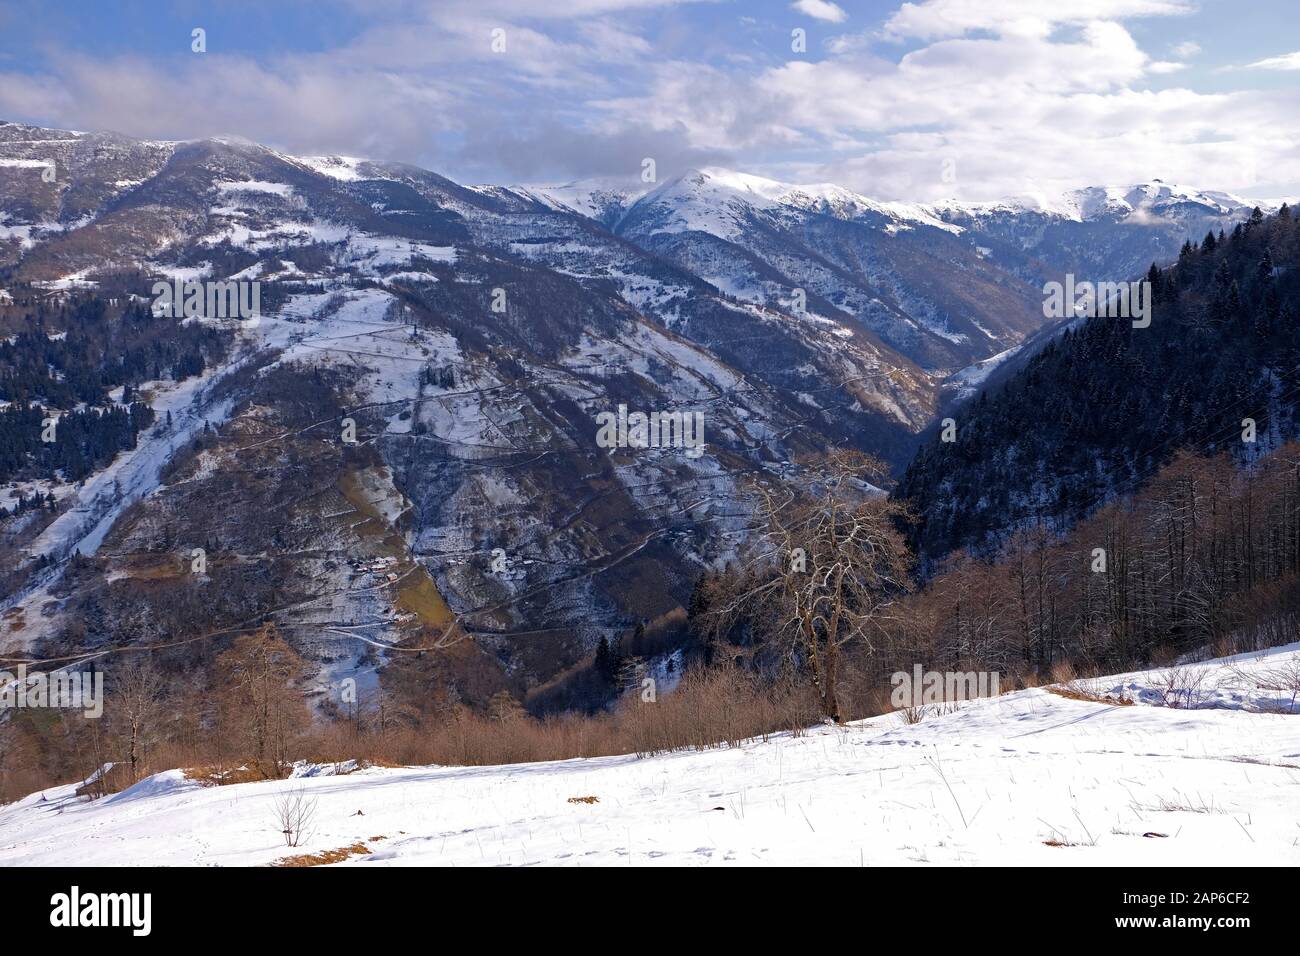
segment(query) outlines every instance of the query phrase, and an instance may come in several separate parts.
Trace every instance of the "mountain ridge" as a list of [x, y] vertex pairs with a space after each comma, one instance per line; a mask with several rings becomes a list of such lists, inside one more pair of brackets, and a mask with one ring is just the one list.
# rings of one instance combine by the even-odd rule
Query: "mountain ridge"
[[[0, 333], [11, 336], [28, 416], [67, 410], [58, 376], [89, 384], [82, 392], [110, 412], [130, 393], [147, 395], [161, 421], [82, 484], [15, 457], [15, 490], [1, 545], [14, 559], [4, 606], [23, 622], [5, 640], [25, 650], [86, 647], [75, 621], [96, 620], [95, 646], [124, 641], [142, 602], [168, 639], [189, 620], [235, 626], [253, 612], [269, 616], [319, 665], [321, 685], [343, 673], [375, 675], [374, 655], [401, 663], [394, 681], [435, 679], [391, 647], [437, 639], [452, 620], [467, 636], [445, 665], [460, 693], [481, 701], [505, 689], [537, 711], [591, 706], [610, 691], [583, 668], [597, 642], [639, 641], [639, 655], [660, 660], [689, 642], [681, 627], [695, 577], [728, 561], [752, 520], [761, 487], [798, 486], [802, 458], [841, 446], [864, 450], [900, 469], [940, 410], [950, 376], [1017, 349], [1043, 332], [1041, 283], [1120, 233], [1142, 254], [1178, 251], [1171, 228], [1090, 222], [1098, 240], [1081, 246], [1065, 234], [1053, 259], [1018, 243], [1017, 227], [1041, 234], [1041, 223], [998, 223], [1006, 237], [938, 223], [831, 186], [802, 187], [717, 171], [666, 181], [632, 200], [605, 185], [618, 209], [590, 203], [588, 216], [544, 193], [499, 186], [467, 186], [417, 166], [341, 156], [296, 157], [235, 137], [166, 142], [0, 124]], [[176, 331], [143, 315], [153, 281], [260, 281], [264, 314], [257, 325], [221, 326], [229, 348], [181, 343]], [[633, 410], [703, 413], [706, 448], [694, 459], [670, 449], [601, 448], [595, 416], [623, 405]], [[206, 577], [170, 577], [155, 566], [180, 545], [212, 548]], [[153, 353], [127, 367], [102, 344], [144, 327]], [[343, 417], [355, 422], [362, 448], [342, 447], [334, 430]], [[74, 340], [56, 350], [43, 342], [73, 330]], [[389, 557], [398, 568], [361, 587]], [[212, 507], [233, 489], [240, 508]], [[60, 590], [64, 574], [77, 574], [77, 591]]]

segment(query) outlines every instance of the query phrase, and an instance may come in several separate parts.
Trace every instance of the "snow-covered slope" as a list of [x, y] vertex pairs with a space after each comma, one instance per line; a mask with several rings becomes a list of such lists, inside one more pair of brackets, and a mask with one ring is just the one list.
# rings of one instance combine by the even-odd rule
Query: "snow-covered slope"
[[1248, 214], [1253, 205], [1252, 201], [1227, 192], [1206, 190], [1166, 183], [1158, 178], [1145, 183], [1085, 187], [1052, 194], [1039, 191], [1022, 196], [991, 202], [964, 202], [952, 200], [931, 204], [921, 208], [942, 219], [956, 219], [1004, 213], [1018, 214], [1039, 213], [1079, 222], [1110, 218], [1122, 219], [1135, 215], [1158, 216], [1172, 207], [1187, 204], [1203, 207], [1206, 212], [1219, 215]]
[[[796, 185], [718, 168], [699, 169], [656, 185], [605, 179], [546, 187], [463, 186], [426, 169], [347, 156], [295, 157], [235, 138], [163, 143], [0, 123], [0, 264], [7, 286], [108, 297], [149, 292], [153, 277], [261, 282], [265, 315], [224, 364], [179, 387], [154, 382], [155, 411], [177, 420], [171, 435], [151, 433], [80, 487], [59, 494], [62, 515], [12, 540], [24, 578], [0, 596], [0, 608], [28, 622], [0, 635], [0, 650], [36, 650], [89, 610], [95, 585], [57, 593], [57, 580], [74, 548], [95, 555], [103, 586], [146, 572], [118, 554], [170, 550], [169, 512], [192, 534], [210, 496], [196, 493], [211, 471], [231, 469], [250, 483], [291, 481], [292, 454], [246, 473], [212, 448], [193, 481], [168, 478], [193, 437], [219, 427], [230, 445], [256, 422], [291, 454], [320, 437], [281, 429], [279, 389], [304, 368], [355, 418], [410, 506], [392, 531], [432, 577], [448, 606], [509, 662], [520, 695], [579, 664], [603, 638], [683, 613], [695, 577], [729, 558], [753, 502], [752, 481], [793, 480], [801, 457], [834, 446], [856, 447], [901, 466], [947, 399], [973, 389], [1001, 357], [1027, 355], [1042, 324], [1041, 287], [1047, 273], [1126, 237], [1097, 278], [1124, 278], [1182, 241], [1147, 225], [1038, 220], [1037, 214], [953, 224], [921, 206], [878, 202], [833, 184]], [[699, 459], [611, 451], [596, 444], [595, 416], [619, 405], [708, 413], [706, 448]], [[250, 511], [210, 514], [213, 541], [241, 540], [246, 555], [282, 556], [285, 540], [251, 534]], [[353, 542], [302, 514], [336, 567], [294, 566], [303, 589], [334, 584]], [[533, 654], [508, 636], [541, 631], [566, 648]], [[330, 614], [284, 624], [354, 623], [362, 611], [331, 606]], [[91, 631], [89, 653], [112, 641], [124, 613]], [[490, 571], [487, 557], [499, 549], [520, 559], [507, 575]], [[3, 306], [15, 333], [29, 318]], [[51, 182], [41, 176], [43, 156], [59, 168]]]
[[[205, 788], [170, 770], [98, 802], [75, 796], [73, 787], [52, 788], [0, 809], [0, 865], [261, 865], [289, 856], [361, 845], [348, 864], [528, 865], [533, 864], [925, 864], [1137, 865], [1300, 864], [1296, 817], [1300, 780], [1299, 644], [1269, 652], [1084, 682], [1071, 690], [1133, 705], [1069, 698], [1041, 689], [1014, 692], [908, 725], [889, 715], [796, 738], [785, 734], [733, 748], [638, 759], [632, 756], [496, 767], [365, 769], [302, 766], [291, 780]], [[275, 817], [276, 797], [300, 790], [316, 804], [312, 836], [301, 848], [285, 849]]]
[[[967, 237], [981, 248], [983, 257], [1010, 271], [1026, 276], [1045, 267], [1051, 272], [1110, 279], [1138, 277], [1153, 262], [1163, 264], [1173, 259], [1186, 239], [1200, 240], [1208, 230], [1230, 230], [1250, 215], [1255, 202], [1229, 193], [1182, 186], [1155, 179], [1144, 183], [1086, 187], [1061, 191], [1031, 190], [1027, 195], [990, 202], [946, 201], [925, 206], [927, 213], [964, 229]], [[1278, 204], [1260, 203], [1262, 210], [1271, 212]]]
[[886, 218], [886, 231], [906, 229], [922, 224], [959, 235], [961, 228], [942, 221], [922, 206], [904, 203], [881, 203], [831, 183], [797, 185], [716, 167], [692, 170], [663, 184], [636, 201], [636, 214], [651, 223], [641, 231], [660, 232], [702, 231], [727, 239], [735, 238], [746, 226], [749, 218], [756, 210], [779, 212], [782, 208], [826, 214], [849, 221], [870, 214]]
[[919, 205], [878, 202], [834, 184], [797, 185], [710, 166], [667, 181], [634, 202], [616, 221], [617, 234], [697, 275], [730, 296], [774, 308], [790, 309], [799, 289], [808, 314], [863, 331], [927, 369], [952, 370], [1016, 344], [1040, 322], [1036, 309], [1037, 287], [1019, 277], [1011, 277], [985, 261], [959, 225], [948, 223]]
[[[321, 370], [390, 468], [411, 506], [394, 532], [425, 567], [462, 623], [505, 645], [511, 631], [554, 631], [544, 654], [511, 640], [498, 656], [519, 653], [517, 693], [580, 662], [600, 638], [679, 612], [700, 569], [729, 555], [750, 503], [746, 482], [820, 447], [848, 443], [902, 461], [933, 409], [935, 378], [881, 342], [836, 319], [791, 314], [776, 303], [741, 303], [545, 194], [493, 187], [464, 187], [425, 169], [342, 156], [296, 158], [240, 140], [115, 145], [82, 136], [0, 124], [0, 158], [28, 164], [34, 141], [56, 139], [74, 160], [67, 175], [45, 184], [35, 166], [0, 166], [0, 221], [19, 241], [0, 243], [0, 269], [12, 263], [16, 281], [108, 294], [115, 263], [138, 262], [151, 277], [261, 282], [264, 313], [257, 328], [241, 329], [236, 362], [209, 372], [210, 387], [158, 388], [157, 412], [179, 420], [174, 438], [146, 439], [82, 487], [59, 497], [65, 509], [39, 540], [17, 540], [27, 578], [0, 596], [0, 607], [29, 623], [5, 630], [0, 650], [31, 650], [81, 613], [68, 605], [57, 616], [49, 591], [63, 570], [35, 565], [68, 558], [77, 544], [109, 566], [123, 550], [150, 551], [161, 514], [175, 508], [192, 534], [205, 496], [192, 494], [206, 478], [159, 484], [165, 470], [205, 423], [216, 429], [234, 412], [228, 443], [253, 419], [279, 437], [285, 430], [259, 417], [280, 400], [264, 398], [296, 369]], [[707, 413], [707, 446], [699, 458], [613, 453], [597, 445], [596, 415], [620, 404]], [[348, 542], [302, 513], [336, 568], [301, 567], [303, 587], [347, 589]], [[249, 513], [235, 509], [214, 518], [213, 540], [243, 539], [246, 555], [281, 555], [284, 541], [243, 537]], [[369, 606], [359, 609], [324, 600], [310, 623], [355, 623]], [[202, 468], [241, 473], [228, 450], [213, 449]], [[499, 548], [517, 559], [508, 574], [492, 572], [486, 558]], [[105, 587], [139, 569], [105, 567]], [[129, 533], [120, 518], [138, 500], [139, 521]], [[72, 220], [60, 213], [78, 196], [87, 212]], [[288, 457], [265, 465], [288, 482]], [[493, 305], [497, 289], [509, 292], [508, 308]], [[281, 445], [311, 443], [292, 431]], [[94, 590], [84, 582], [72, 604]]]
[[642, 183], [637, 180], [612, 177], [604, 177], [551, 185], [539, 184], [513, 187], [512, 191], [523, 197], [538, 201], [551, 208], [574, 212], [613, 227], [626, 211], [629, 206], [652, 188], [653, 184]]

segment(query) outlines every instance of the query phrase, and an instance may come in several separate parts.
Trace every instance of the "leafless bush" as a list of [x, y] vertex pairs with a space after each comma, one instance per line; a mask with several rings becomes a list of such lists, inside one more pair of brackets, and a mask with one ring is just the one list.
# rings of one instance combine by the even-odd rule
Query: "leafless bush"
[[1235, 665], [1228, 668], [1234, 680], [1244, 686], [1275, 692], [1280, 694], [1274, 709], [1282, 713], [1295, 713], [1300, 696], [1300, 657], [1292, 657], [1279, 663], [1260, 670], [1252, 671]]
[[485, 765], [627, 754], [648, 755], [673, 751], [737, 745], [746, 740], [785, 731], [797, 737], [820, 720], [820, 706], [814, 692], [802, 680], [763, 677], [742, 669], [728, 668], [688, 671], [671, 692], [661, 692], [654, 702], [643, 701], [638, 693], [627, 694], [614, 712], [592, 715], [571, 714], [539, 718], [522, 715], [506, 724], [458, 705], [439, 719], [386, 728], [382, 733], [368, 730], [366, 722], [339, 722], [315, 733], [301, 756], [319, 762], [335, 762], [353, 758], [385, 765], [453, 764], [458, 765]]
[[308, 797], [304, 788], [300, 787], [294, 790], [287, 790], [274, 797], [274, 814], [276, 823], [285, 841], [286, 847], [298, 847], [310, 837], [317, 806], [316, 798]]
[[929, 713], [928, 708], [924, 706], [912, 706], [901, 708], [897, 711], [903, 723], [907, 725], [914, 725], [922, 722]]
[[1069, 685], [1075, 682], [1077, 675], [1074, 667], [1072, 663], [1068, 661], [1058, 661], [1052, 665], [1050, 673], [1052, 683]]
[[1205, 692], [1203, 686], [1209, 674], [1209, 669], [1204, 667], [1185, 666], [1169, 668], [1163, 675], [1165, 706], [1172, 708], [1192, 709], [1200, 705], [1205, 700]]
[[1116, 692], [1109, 690], [1104, 682], [1097, 680], [1086, 680], [1076, 679], [1063, 684], [1050, 685], [1045, 689], [1050, 693], [1070, 699], [1110, 705], [1128, 706], [1134, 703], [1133, 699], [1121, 688]]
[[1296, 713], [1298, 699], [1300, 699], [1300, 657], [1293, 657], [1282, 664], [1262, 671], [1257, 675], [1257, 686], [1263, 689], [1277, 691], [1286, 696], [1286, 712]]

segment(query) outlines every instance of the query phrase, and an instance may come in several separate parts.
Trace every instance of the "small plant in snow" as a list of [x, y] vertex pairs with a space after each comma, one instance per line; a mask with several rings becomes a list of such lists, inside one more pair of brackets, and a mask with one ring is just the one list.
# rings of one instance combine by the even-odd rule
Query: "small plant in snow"
[[1164, 673], [1164, 705], [1171, 708], [1194, 709], [1203, 701], [1205, 696], [1203, 685], [1208, 675], [1208, 670], [1203, 667], [1173, 667]]
[[310, 837], [310, 829], [316, 813], [317, 799], [307, 797], [305, 789], [300, 787], [296, 790], [282, 792], [275, 797], [274, 812], [277, 825], [288, 847], [298, 847]]
[[1260, 689], [1277, 692], [1279, 696], [1272, 708], [1282, 713], [1295, 713], [1300, 696], [1300, 657], [1291, 657], [1281, 664], [1250, 675], [1237, 671], [1242, 680], [1249, 680]]
[[920, 723], [928, 714], [929, 708], [923, 706], [913, 706], [901, 708], [897, 711], [903, 723], [907, 725], [914, 725]]

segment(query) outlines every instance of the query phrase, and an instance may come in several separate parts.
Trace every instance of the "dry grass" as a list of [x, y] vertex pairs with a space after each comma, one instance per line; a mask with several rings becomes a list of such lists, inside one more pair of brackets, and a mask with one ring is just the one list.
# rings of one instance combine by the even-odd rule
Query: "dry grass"
[[454, 615], [424, 567], [411, 559], [403, 536], [387, 523], [369, 494], [363, 476], [355, 471], [348, 471], [341, 476], [338, 483], [339, 490], [348, 502], [365, 519], [353, 526], [352, 530], [371, 544], [377, 556], [398, 558], [399, 564], [396, 570], [401, 577], [393, 586], [396, 591], [395, 605], [403, 612], [414, 613], [423, 624], [442, 628], [453, 620]]
[[450, 622], [454, 616], [426, 570], [422, 565], [412, 571], [395, 584], [397, 591], [396, 606], [402, 612], [415, 614], [422, 623], [434, 626], [444, 626]]
[[903, 723], [907, 725], [914, 725], [922, 722], [929, 713], [926, 707], [922, 706], [914, 706], [910, 707], [901, 708], [897, 711]]
[[1130, 805], [1134, 811], [1163, 812], [1188, 812], [1206, 814], [1226, 814], [1228, 810], [1215, 804], [1213, 797], [1208, 800], [1199, 794], [1194, 798], [1177, 792], [1173, 798], [1160, 797], [1155, 803], [1144, 805], [1134, 802]]
[[1075, 682], [1077, 675], [1074, 666], [1068, 661], [1058, 661], [1053, 664], [1050, 671], [1051, 678], [1053, 683], [1062, 684], [1070, 684]]
[[[322, 866], [342, 862], [354, 856], [361, 856], [368, 855], [373, 852], [365, 843], [358, 842], [348, 846], [310, 854], [303, 854], [286, 857], [276, 861], [269, 865], [279, 868], [293, 868]], [[382, 838], [370, 838], [373, 840]]]
[[123, 574], [133, 580], [138, 581], [148, 581], [171, 580], [182, 577], [189, 572], [190, 565], [188, 560], [183, 561], [175, 558], [161, 560], [154, 560], [138, 559], [124, 562]]
[[[822, 719], [810, 689], [796, 681], [774, 681], [734, 668], [687, 672], [671, 693], [660, 693], [655, 702], [644, 702], [634, 689], [610, 712], [494, 721], [462, 704], [427, 714], [391, 714], [381, 723], [373, 712], [356, 719], [318, 724], [288, 744], [292, 758], [337, 767], [352, 759], [364, 766], [394, 767], [440, 765], [479, 766], [633, 754], [641, 756], [678, 751], [729, 747], [780, 732], [800, 736]], [[182, 768], [186, 779], [207, 787], [279, 779], [286, 767], [268, 768], [231, 748], [231, 735], [200, 731], [155, 747], [138, 770], [139, 777], [173, 768]], [[59, 772], [0, 764], [0, 798], [18, 798], [46, 786], [81, 781], [75, 769]], [[94, 798], [115, 792], [135, 782], [117, 768], [85, 790]], [[83, 755], [81, 765], [104, 762], [93, 755]], [[848, 717], [867, 716], [850, 707]]]
[[802, 685], [768, 682], [744, 672], [731, 669], [687, 674], [670, 694], [660, 694], [655, 702], [643, 702], [636, 690], [628, 694], [614, 712], [591, 716], [575, 714], [538, 719], [524, 716], [510, 721], [493, 720], [461, 707], [413, 726], [388, 728], [382, 733], [351, 724], [339, 724], [318, 733], [303, 749], [302, 757], [321, 763], [340, 762], [362, 755], [372, 764], [406, 766], [435, 764], [476, 766], [632, 754], [643, 756], [666, 752], [736, 746], [746, 740], [785, 731], [800, 736], [821, 717], [809, 690]]
[[597, 796], [583, 796], [581, 797], [571, 797], [567, 799], [567, 802], [571, 804], [585, 804], [590, 805], [600, 802]]
[[203, 786], [221, 786], [267, 780], [266, 774], [250, 765], [242, 765], [236, 766], [218, 766], [210, 765], [185, 768], [183, 772], [185, 780], [196, 782]]
[[1067, 685], [1052, 685], [1045, 688], [1049, 693], [1069, 699], [1104, 704], [1114, 706], [1132, 706], [1135, 702], [1129, 697], [1121, 692], [1118, 696], [1112, 696], [1108, 694], [1075, 682]]

